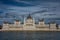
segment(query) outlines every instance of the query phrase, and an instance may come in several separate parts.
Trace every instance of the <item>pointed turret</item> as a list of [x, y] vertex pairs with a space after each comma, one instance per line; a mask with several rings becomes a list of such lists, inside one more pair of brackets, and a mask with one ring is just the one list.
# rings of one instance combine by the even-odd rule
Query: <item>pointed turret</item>
[[4, 21], [3, 26], [2, 30], [3, 29], [4, 30], [8, 30], [10, 28], [8, 27], [9, 25], [7, 21]]
[[51, 29], [56, 29], [56, 23], [54, 21], [50, 21], [52, 22], [49, 22], [50, 28]]
[[6, 21], [4, 21], [4, 24], [8, 24], [8, 22]]
[[14, 22], [14, 24], [20, 24], [21, 23], [20, 20], [16, 19]]
[[19, 20], [17, 19], [14, 21], [19, 22]]
[[43, 22], [45, 20], [43, 19], [39, 19], [40, 22]]
[[45, 23], [44, 24], [44, 19], [39, 19], [39, 25], [44, 25]]
[[31, 15], [29, 14], [27, 18], [28, 19], [32, 19]]

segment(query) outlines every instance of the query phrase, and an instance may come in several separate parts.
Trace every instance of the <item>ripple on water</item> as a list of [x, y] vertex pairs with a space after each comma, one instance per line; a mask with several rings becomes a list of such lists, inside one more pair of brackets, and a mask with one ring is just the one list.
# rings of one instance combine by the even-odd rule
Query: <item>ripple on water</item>
[[17, 31], [10, 31], [8, 32], [0, 32], [0, 40], [60, 40], [60, 32], [29, 32]]

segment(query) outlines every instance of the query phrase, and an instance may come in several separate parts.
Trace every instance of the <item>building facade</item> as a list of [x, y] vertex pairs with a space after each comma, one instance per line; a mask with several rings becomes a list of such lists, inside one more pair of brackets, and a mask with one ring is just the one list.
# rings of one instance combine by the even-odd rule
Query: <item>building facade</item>
[[9, 24], [9, 23], [5, 21], [3, 24], [3, 26], [2, 30], [34, 30], [47, 29], [56, 29], [56, 23], [52, 23], [52, 22], [48, 24], [45, 24], [44, 19], [40, 19], [38, 24], [35, 24], [35, 22], [34, 18], [29, 15], [28, 17], [24, 19], [24, 23], [22, 24], [21, 25], [21, 21], [17, 20], [15, 20], [13, 24]]

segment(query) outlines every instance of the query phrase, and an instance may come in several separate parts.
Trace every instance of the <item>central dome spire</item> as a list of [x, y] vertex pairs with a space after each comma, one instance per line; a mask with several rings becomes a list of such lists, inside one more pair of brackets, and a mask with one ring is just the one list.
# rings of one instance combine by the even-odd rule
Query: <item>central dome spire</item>
[[27, 18], [28, 19], [32, 19], [31, 15], [29, 14]]

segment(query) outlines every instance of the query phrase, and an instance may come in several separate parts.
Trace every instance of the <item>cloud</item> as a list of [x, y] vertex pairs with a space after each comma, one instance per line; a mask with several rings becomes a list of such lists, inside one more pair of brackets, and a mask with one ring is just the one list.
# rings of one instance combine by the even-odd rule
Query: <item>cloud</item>
[[[19, 20], [19, 18], [23, 20], [24, 15], [25, 16], [29, 16], [27, 15], [30, 14], [34, 17], [37, 18], [60, 18], [60, 3], [58, 2], [49, 2], [41, 1], [43, 2], [37, 1], [27, 1], [19, 0], [21, 1], [17, 0], [12, 0], [10, 1], [10, 3], [1, 2], [0, 5], [0, 15], [1, 13], [0, 17], [1, 15], [2, 17], [3, 18], [9, 19], [7, 18], [10, 17], [10, 20], [14, 19], [14, 17], [18, 18]], [[6, 16], [6, 13], [8, 13], [8, 16]], [[13, 2], [12, 4], [11, 1]], [[9, 2], [8, 0], [7, 2]], [[17, 1], [17, 5], [16, 3]], [[22, 3], [24, 4], [21, 4]], [[28, 4], [28, 5], [27, 6], [27, 4]], [[17, 6], [18, 5], [20, 6]], [[22, 5], [22, 6], [21, 7], [21, 5]], [[2, 16], [2, 15], [3, 15], [4, 16]], [[3, 19], [3, 20], [4, 20], [5, 19]]]
[[30, 3], [25, 1], [21, 1], [13, 0], [0, 0], [1, 3], [4, 4], [14, 6], [19, 6], [23, 7], [28, 6], [34, 6]]
[[[42, 15], [41, 14], [40, 12], [42, 11], [43, 13], [44, 11], [43, 15], [47, 13], [48, 14], [53, 13], [51, 14], [56, 14], [58, 15], [59, 14], [60, 10], [59, 12], [60, 8], [59, 10], [60, 6], [60, 3], [57, 3], [53, 2], [55, 3], [50, 2], [48, 3], [40, 3], [40, 5], [33, 6], [27, 7], [29, 6], [25, 7], [12, 6], [5, 5], [5, 6], [4, 8], [2, 4], [2, 8], [4, 11], [4, 13], [16, 14], [19, 15], [24, 14], [22, 15], [32, 13], [30, 14], [34, 13]], [[36, 16], [36, 15], [35, 14], [35, 16]], [[57, 14], [57, 13], [58, 13], [58, 14]]]
[[18, 0], [14, 0], [19, 3], [21, 2], [27, 4], [34, 5], [30, 2]]

